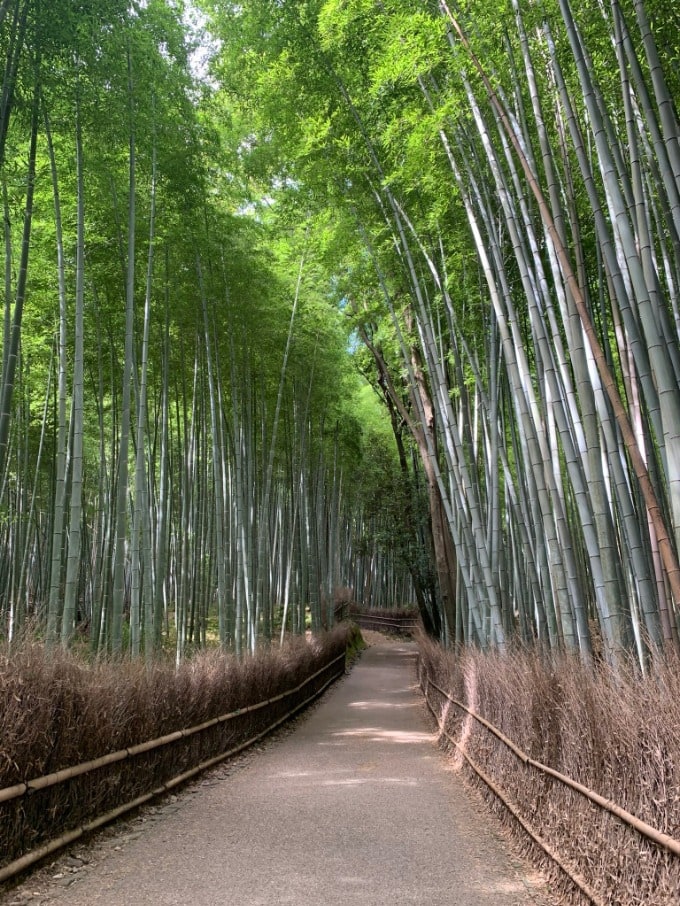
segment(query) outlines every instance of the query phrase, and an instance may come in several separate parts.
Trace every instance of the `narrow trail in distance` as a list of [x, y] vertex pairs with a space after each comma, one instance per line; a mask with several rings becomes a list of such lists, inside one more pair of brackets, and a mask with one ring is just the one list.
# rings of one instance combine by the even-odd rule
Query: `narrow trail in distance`
[[[140, 832], [94, 845], [91, 863], [72, 877], [57, 875], [41, 901], [73, 906], [274, 906], [325, 906], [417, 904], [428, 906], [541, 906], [550, 902], [539, 879], [509, 854], [482, 805], [465, 788], [434, 743], [415, 684], [415, 644], [385, 641], [366, 650], [350, 675], [328, 692], [319, 706], [290, 733], [251, 758], [230, 776], [219, 769], [178, 796], [156, 819], [139, 825]], [[21, 888], [0, 899], [2, 905], [29, 899]], [[31, 893], [31, 878], [23, 886]]]

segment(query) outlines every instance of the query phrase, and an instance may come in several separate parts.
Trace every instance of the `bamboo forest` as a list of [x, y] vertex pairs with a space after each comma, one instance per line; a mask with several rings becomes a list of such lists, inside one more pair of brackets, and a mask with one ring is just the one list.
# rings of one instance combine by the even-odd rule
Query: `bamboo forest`
[[0, 413], [0, 635], [8, 645], [28, 633], [54, 646], [149, 660], [169, 645], [177, 659], [215, 642], [240, 656], [289, 633], [330, 628], [339, 604], [355, 601], [361, 608], [417, 607], [427, 632], [448, 648], [506, 649], [517, 642], [611, 663], [632, 659], [644, 671], [656, 653], [678, 648], [680, 593], [680, 12], [671, 0], [501, 0], [462, 3], [426, 0], [1, 0], [3, 79], [0, 107], [0, 170], [3, 215], [4, 287]]

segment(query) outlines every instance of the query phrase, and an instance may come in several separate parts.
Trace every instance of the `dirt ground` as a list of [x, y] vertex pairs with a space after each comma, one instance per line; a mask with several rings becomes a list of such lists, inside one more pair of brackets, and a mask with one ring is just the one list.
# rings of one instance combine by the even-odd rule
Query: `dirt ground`
[[319, 906], [418, 904], [430, 906], [553, 906], [544, 880], [513, 853], [478, 798], [469, 792], [435, 743], [416, 684], [414, 643], [386, 639], [377, 633], [363, 633], [370, 646], [348, 676], [335, 685], [316, 706], [265, 743], [209, 773], [180, 792], [103, 831], [45, 865], [15, 887], [0, 894], [0, 906], [24, 906], [29, 903], [69, 906], [214, 906], [218, 904]]

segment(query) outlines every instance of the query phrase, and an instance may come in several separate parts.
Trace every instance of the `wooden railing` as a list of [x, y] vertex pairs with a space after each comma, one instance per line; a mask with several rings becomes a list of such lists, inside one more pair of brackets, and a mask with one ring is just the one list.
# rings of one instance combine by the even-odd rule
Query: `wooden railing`
[[[345, 671], [345, 656], [343, 652], [295, 687], [255, 704], [224, 714], [193, 727], [180, 730], [103, 756], [99, 758], [17, 784], [0, 790], [0, 820], [9, 820], [8, 809], [14, 811], [13, 821], [21, 814], [21, 836], [25, 838], [40, 833], [30, 826], [30, 813], [45, 811], [35, 807], [36, 798], [62, 785], [77, 782], [92, 775], [93, 785], [117, 787], [121, 781], [121, 768], [128, 764], [134, 772], [134, 764], [140, 757], [168, 750], [172, 756], [178, 755], [175, 747], [236, 724], [230, 733], [232, 745], [209, 758], [205, 758], [133, 797], [100, 813], [95, 812], [75, 827], [63, 828], [61, 833], [0, 867], [0, 884], [18, 874], [40, 860], [109, 822], [186, 782], [201, 772], [237, 754], [255, 743], [287, 721], [320, 695]], [[69, 802], [78, 793], [76, 788], [65, 795]], [[191, 752], [177, 759], [186, 762]], [[175, 757], [169, 757], [168, 764], [175, 765]], [[226, 739], [228, 735], [220, 731], [220, 738]]]
[[411, 635], [419, 625], [419, 621], [418, 617], [412, 616], [405, 616], [401, 617], [390, 615], [383, 616], [375, 613], [352, 612], [351, 617], [361, 628], [378, 631], [389, 632], [406, 635]]
[[532, 840], [561, 870], [588, 900], [596, 906], [605, 906], [605, 900], [593, 890], [591, 884], [572, 866], [568, 864], [552, 846], [548, 844], [523, 816], [517, 803], [513, 803], [508, 795], [471, 756], [464, 746], [447, 731], [442, 715], [448, 709], [433, 705], [430, 693], [432, 689], [441, 701], [468, 715], [487, 732], [501, 743], [519, 761], [554, 781], [567, 787], [602, 810], [612, 815], [646, 839], [676, 856], [680, 856], [680, 841], [657, 829], [620, 806], [571, 778], [530, 757], [500, 730], [465, 704], [453, 697], [433, 680], [419, 661], [418, 666], [419, 681], [428, 708], [437, 722], [440, 735], [457, 750], [474, 773], [493, 793], [513, 816]]

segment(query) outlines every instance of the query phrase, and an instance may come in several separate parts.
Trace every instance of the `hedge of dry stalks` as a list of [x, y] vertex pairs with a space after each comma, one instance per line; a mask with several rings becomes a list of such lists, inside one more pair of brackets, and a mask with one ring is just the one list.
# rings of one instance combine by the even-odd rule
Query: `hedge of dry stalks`
[[[42, 646], [28, 643], [8, 656], [0, 651], [0, 790], [186, 728], [264, 700], [295, 687], [345, 651], [350, 630], [343, 626], [308, 643], [300, 639], [288, 642], [283, 649], [270, 649], [240, 663], [217, 653], [204, 653], [181, 665], [157, 664], [150, 669], [136, 663], [86, 665], [61, 650], [48, 654]], [[288, 696], [271, 707], [249, 713], [188, 738], [55, 786], [0, 804], [0, 867], [58, 835], [156, 788], [186, 770], [247, 740], [287, 713], [298, 701]], [[303, 701], [329, 678], [324, 672], [296, 696]]]
[[[646, 678], [633, 670], [616, 673], [602, 665], [591, 669], [570, 658], [555, 658], [524, 650], [505, 655], [470, 651], [455, 656], [421, 636], [419, 642], [421, 665], [442, 688], [495, 725], [531, 757], [567, 775], [676, 839], [680, 839], [680, 659], [655, 667]], [[438, 711], [445, 709], [445, 727], [518, 807], [521, 815], [595, 891], [601, 904], [665, 906], [680, 903], [680, 858], [663, 850], [568, 788], [521, 762], [485, 729], [433, 691], [429, 694]], [[562, 874], [528, 839], [508, 812], [466, 766], [465, 770], [490, 804], [534, 858], [539, 857], [568, 902], [582, 902]]]

